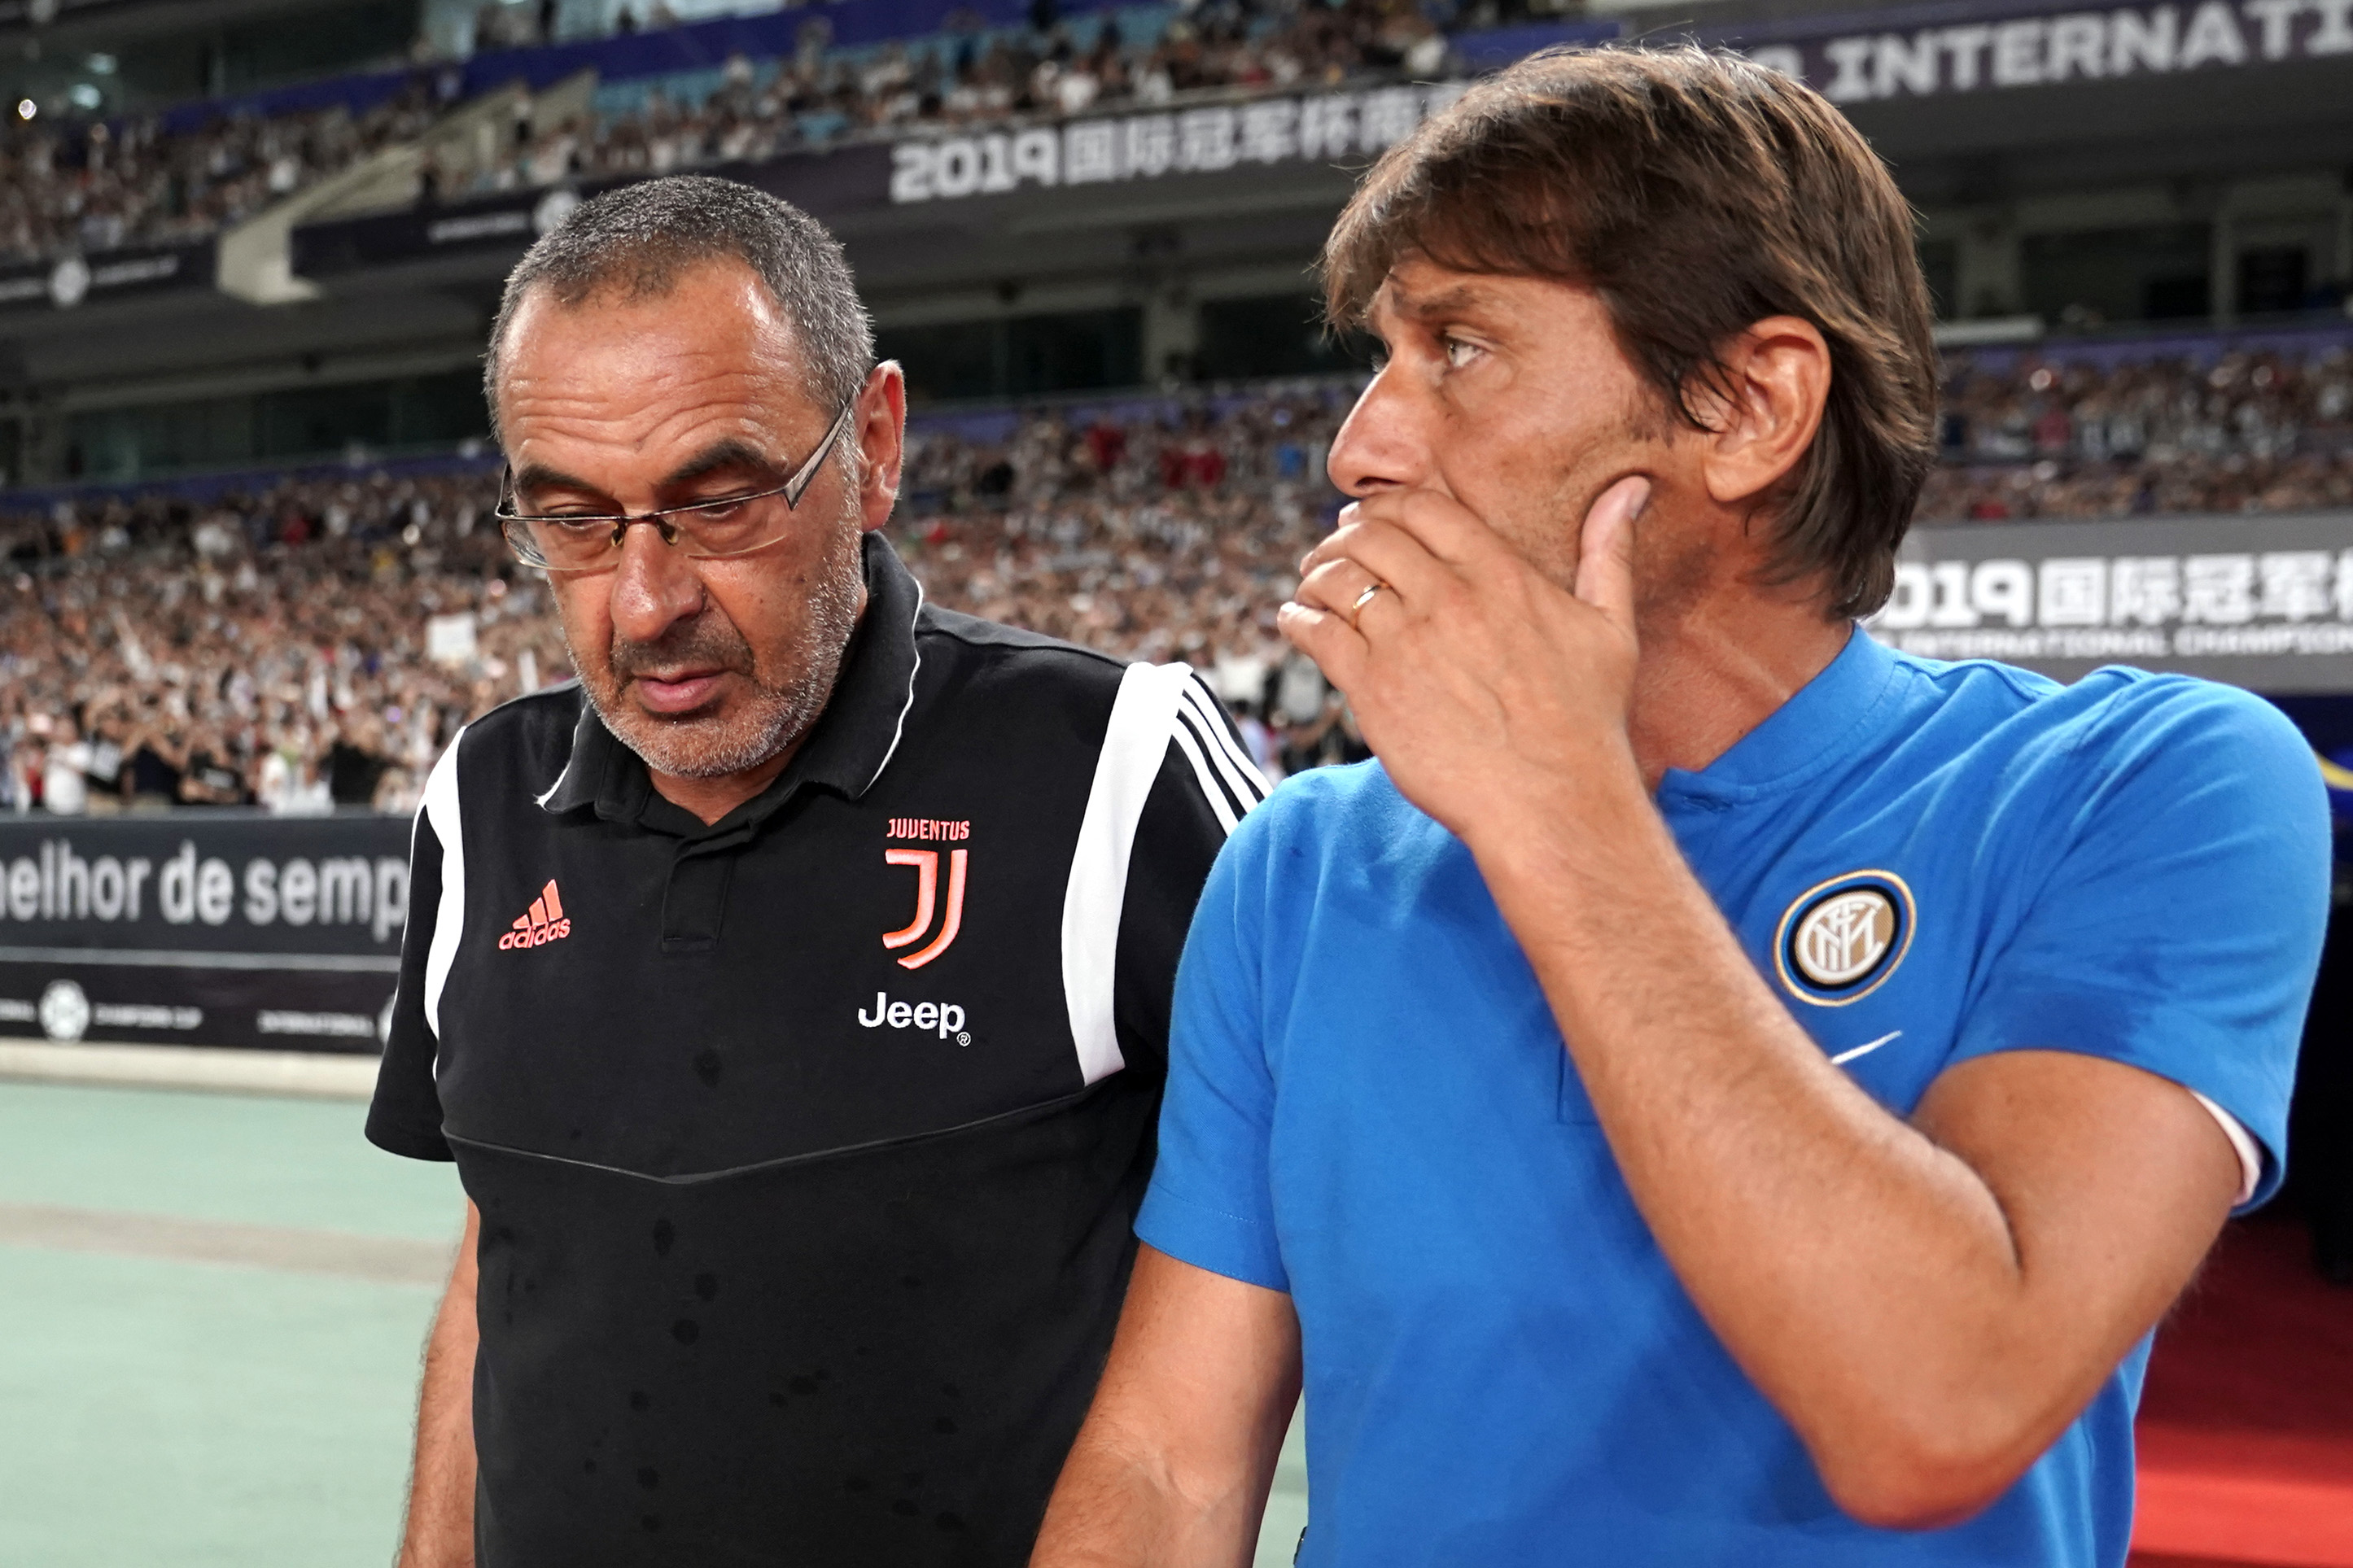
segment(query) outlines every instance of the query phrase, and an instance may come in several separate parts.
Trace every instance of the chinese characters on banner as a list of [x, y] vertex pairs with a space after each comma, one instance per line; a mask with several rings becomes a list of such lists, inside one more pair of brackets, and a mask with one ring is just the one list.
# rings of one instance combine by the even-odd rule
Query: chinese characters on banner
[[1413, 85], [1072, 121], [1061, 125], [901, 143], [892, 150], [892, 202], [901, 205], [1005, 193], [1021, 188], [1088, 185], [1295, 163], [1332, 163], [1368, 159], [1406, 138], [1427, 117], [1456, 100], [1468, 84]]
[[2353, 654], [2353, 548], [2154, 554], [1904, 562], [1897, 566], [1895, 590], [1885, 608], [1869, 623], [1874, 636], [1905, 651], [1940, 658], [2159, 660], [2241, 657]]

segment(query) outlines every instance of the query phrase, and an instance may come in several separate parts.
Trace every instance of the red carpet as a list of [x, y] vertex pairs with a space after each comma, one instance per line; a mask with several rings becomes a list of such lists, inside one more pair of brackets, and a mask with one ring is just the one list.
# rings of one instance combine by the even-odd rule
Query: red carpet
[[2255, 1564], [2298, 1568], [2353, 1568], [2353, 1289], [2328, 1287], [2308, 1267], [2304, 1229], [2290, 1218], [2260, 1218], [2231, 1226], [2201, 1279], [2158, 1337], [2138, 1422], [2139, 1484], [2133, 1568], [2202, 1568]]

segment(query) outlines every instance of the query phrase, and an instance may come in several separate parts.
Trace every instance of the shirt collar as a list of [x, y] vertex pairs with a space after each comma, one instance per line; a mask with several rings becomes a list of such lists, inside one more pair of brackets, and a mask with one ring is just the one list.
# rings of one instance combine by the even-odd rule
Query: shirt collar
[[[899, 745], [920, 665], [914, 626], [923, 600], [921, 587], [881, 533], [868, 533], [862, 541], [860, 558], [868, 598], [825, 709], [786, 770], [761, 793], [706, 829], [695, 823], [695, 833], [748, 828], [771, 815], [804, 785], [827, 788], [856, 800], [877, 780]], [[603, 819], [666, 825], [672, 813], [659, 810], [667, 804], [654, 792], [644, 762], [607, 731], [593, 706], [584, 700], [569, 762], [540, 805], [554, 815], [593, 805]]]
[[1704, 769], [1694, 772], [1669, 768], [1662, 780], [1660, 795], [1728, 802], [1769, 795], [1795, 787], [1851, 753], [1892, 692], [1901, 666], [1896, 655], [1855, 625], [1841, 652], [1809, 682]]

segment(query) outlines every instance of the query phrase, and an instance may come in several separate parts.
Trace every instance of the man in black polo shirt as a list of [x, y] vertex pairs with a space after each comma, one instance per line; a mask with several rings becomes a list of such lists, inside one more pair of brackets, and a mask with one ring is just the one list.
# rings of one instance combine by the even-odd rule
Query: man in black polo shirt
[[581, 683], [512, 702], [462, 732], [430, 776], [416, 832], [411, 910], [393, 1031], [367, 1132], [393, 1152], [457, 1162], [470, 1199], [465, 1246], [428, 1350], [404, 1564], [1018, 1564], [1103, 1362], [1134, 1247], [1129, 1226], [1149, 1169], [1174, 965], [1198, 891], [1222, 837], [1263, 789], [1217, 704], [1184, 667], [1132, 666], [931, 606], [881, 536], [898, 486], [904, 395], [895, 365], [880, 365], [838, 246], [804, 214], [739, 185], [691, 177], [642, 184], [583, 205], [510, 278], [486, 372], [511, 475], [501, 514], [518, 556], [548, 573]]

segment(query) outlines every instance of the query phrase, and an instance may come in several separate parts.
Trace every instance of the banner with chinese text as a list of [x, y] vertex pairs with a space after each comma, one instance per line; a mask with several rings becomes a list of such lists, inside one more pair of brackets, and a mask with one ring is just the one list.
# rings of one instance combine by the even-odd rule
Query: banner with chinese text
[[1940, 659], [1993, 658], [2071, 680], [2105, 663], [2185, 672], [2272, 693], [2353, 692], [2353, 511], [2281, 516], [1967, 524], [1915, 528], [1905, 543], [1891, 603], [1867, 625], [1877, 638], [1901, 649]]
[[1422, 121], [1461, 97], [1466, 82], [1408, 85], [1073, 120], [1060, 125], [902, 142], [892, 148], [891, 201], [902, 205], [1009, 193], [1018, 189], [1115, 184], [1183, 174], [1211, 174], [1284, 164], [1344, 163], [1359, 166], [1411, 133]]

